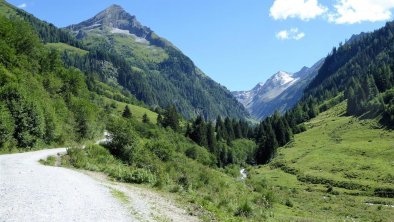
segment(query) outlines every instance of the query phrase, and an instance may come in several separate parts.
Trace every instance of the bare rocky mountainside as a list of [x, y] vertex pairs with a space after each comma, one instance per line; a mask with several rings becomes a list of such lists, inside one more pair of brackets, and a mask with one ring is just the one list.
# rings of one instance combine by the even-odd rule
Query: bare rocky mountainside
[[319, 69], [325, 60], [323, 59], [314, 64], [311, 68], [304, 67], [299, 71], [293, 74], [288, 72], [280, 71], [272, 76], [272, 77], [265, 82], [262, 82], [256, 85], [252, 90], [246, 91], [236, 91], [232, 93], [245, 107], [254, 118], [259, 119], [263, 119], [273, 114], [276, 110], [282, 113], [291, 108], [299, 101], [303, 94], [304, 89], [317, 74]]

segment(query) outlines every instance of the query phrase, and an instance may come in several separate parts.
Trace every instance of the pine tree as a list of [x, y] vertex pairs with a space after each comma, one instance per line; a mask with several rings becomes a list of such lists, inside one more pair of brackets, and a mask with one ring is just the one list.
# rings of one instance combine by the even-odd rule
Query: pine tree
[[147, 114], [145, 112], [142, 118], [143, 123], [150, 123], [150, 120]]
[[224, 122], [225, 130], [225, 131], [227, 135], [227, 141], [233, 141], [235, 139], [234, 128], [233, 130], [232, 120], [231, 122], [230, 118], [226, 117]]
[[222, 119], [219, 115], [216, 120], [216, 124], [215, 128], [216, 134], [216, 140], [219, 141], [223, 140], [227, 140], [228, 136], [226, 132], [225, 126], [223, 121], [222, 120]]
[[207, 131], [207, 127], [204, 120], [202, 116], [198, 116], [194, 122], [193, 123], [190, 135], [190, 138], [194, 141], [201, 146], [208, 147], [208, 140]]
[[215, 135], [214, 128], [211, 122], [210, 121], [207, 125], [207, 141], [209, 149], [211, 153], [216, 154], [216, 148], [217, 144]]
[[161, 114], [159, 113], [158, 112], [157, 120], [157, 124], [160, 126], [162, 126], [163, 122], [163, 118]]
[[277, 142], [275, 133], [270, 124], [265, 123], [264, 129], [264, 133], [262, 133], [259, 139], [259, 141], [258, 148], [256, 154], [256, 162], [262, 164], [269, 162], [274, 156], [276, 152], [276, 148], [278, 147], [278, 142]]
[[126, 105], [122, 114], [122, 117], [129, 119], [132, 117], [132, 114], [130, 109], [128, 105]]
[[173, 129], [174, 131], [178, 131], [179, 127], [179, 116], [177, 112], [176, 107], [173, 105], [172, 105], [168, 107], [164, 114], [164, 117], [162, 123], [163, 127], [169, 127]]
[[238, 122], [234, 119], [233, 120], [232, 122], [234, 133], [235, 140], [236, 139], [242, 138], [242, 134], [241, 127]]

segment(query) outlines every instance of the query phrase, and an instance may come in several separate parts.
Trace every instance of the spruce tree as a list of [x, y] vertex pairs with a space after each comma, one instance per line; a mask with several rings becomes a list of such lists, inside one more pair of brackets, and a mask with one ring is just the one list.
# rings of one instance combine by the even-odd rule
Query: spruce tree
[[142, 118], [143, 123], [149, 123], [150, 121], [150, 120], [147, 114], [145, 112]]
[[173, 129], [174, 131], [178, 131], [179, 129], [179, 116], [177, 112], [176, 107], [173, 105], [172, 105], [168, 107], [164, 114], [164, 119], [163, 117], [162, 125], [165, 127], [169, 127]]
[[234, 128], [233, 130], [232, 120], [231, 122], [230, 118], [226, 117], [224, 122], [226, 135], [227, 135], [227, 141], [232, 141], [235, 139]]
[[129, 119], [132, 117], [132, 114], [130, 109], [128, 105], [126, 105], [122, 114], [122, 117]]
[[201, 146], [208, 147], [208, 146], [207, 127], [204, 120], [202, 116], [198, 116], [194, 122], [192, 126], [190, 138], [194, 141]]
[[159, 113], [158, 112], [157, 121], [157, 125], [162, 126], [163, 122], [163, 118], [161, 114]]
[[209, 149], [211, 153], [216, 154], [216, 146], [217, 144], [215, 135], [214, 128], [211, 122], [210, 121], [207, 125], [207, 140]]
[[224, 122], [223, 122], [221, 117], [219, 115], [216, 120], [216, 125], [215, 129], [216, 133], [216, 140], [219, 141], [223, 140], [227, 140], [227, 136], [228, 137], [226, 132]]

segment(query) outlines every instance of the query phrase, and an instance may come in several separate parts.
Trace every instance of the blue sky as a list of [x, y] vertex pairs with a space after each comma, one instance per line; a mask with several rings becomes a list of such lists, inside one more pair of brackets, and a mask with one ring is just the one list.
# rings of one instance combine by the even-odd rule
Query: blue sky
[[259, 82], [264, 81], [279, 70], [291, 72], [296, 72], [304, 66], [310, 66], [328, 54], [333, 47], [349, 38], [354, 34], [373, 30], [383, 26], [387, 20], [391, 20], [394, 7], [394, 0], [242, 0], [95, 0], [10, 0], [9, 2], [33, 14], [39, 18], [52, 23], [59, 27], [63, 27], [72, 24], [78, 23], [91, 17], [110, 5], [116, 3], [132, 14], [136, 15], [138, 20], [161, 36], [171, 41], [187, 55], [209, 76], [231, 90], [249, 90]]

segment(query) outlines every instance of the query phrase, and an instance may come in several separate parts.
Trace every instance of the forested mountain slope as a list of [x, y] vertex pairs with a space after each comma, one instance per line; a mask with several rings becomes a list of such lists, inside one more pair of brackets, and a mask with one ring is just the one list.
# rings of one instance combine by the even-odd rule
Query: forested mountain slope
[[[129, 14], [117, 5], [113, 5], [90, 19], [79, 24], [66, 27], [73, 35], [91, 49], [98, 50], [95, 63], [101, 68], [111, 69], [112, 72], [101, 72], [100, 77], [105, 81], [114, 81], [128, 90], [139, 99], [152, 106], [157, 105], [164, 107], [174, 104], [187, 118], [194, 117], [201, 114], [211, 120], [218, 115], [243, 118], [248, 116], [247, 112], [236, 100], [226, 88], [216, 83], [195, 66], [192, 61], [168, 41], [156, 35], [153, 31], [139, 23], [134, 16]], [[114, 57], [105, 52], [109, 52], [113, 55], [119, 55]], [[77, 67], [84, 66], [76, 63]]]
[[347, 114], [352, 115], [371, 117], [383, 116], [382, 122], [391, 127], [394, 125], [394, 106], [393, 97], [394, 77], [393, 73], [394, 65], [394, 22], [388, 22], [385, 27], [370, 33], [364, 33], [356, 38], [352, 41], [335, 48], [327, 58], [315, 79], [311, 83], [306, 90], [305, 97], [311, 96], [315, 98], [319, 101], [327, 100], [337, 96], [338, 94], [343, 93], [343, 98], [339, 100], [347, 99], [348, 107]]
[[[122, 89], [123, 94], [132, 95], [149, 106], [165, 108], [172, 104], [176, 105], [177, 109], [187, 118], [195, 117], [201, 114], [210, 119], [215, 119], [217, 115], [241, 118], [245, 118], [249, 116], [246, 110], [231, 94], [227, 89], [211, 79], [195, 66], [193, 62], [168, 41], [158, 36], [148, 28], [142, 25], [132, 16], [123, 10], [120, 6], [114, 5], [105, 10], [86, 22], [71, 26], [66, 29], [58, 29], [54, 25], [43, 22], [31, 15], [10, 5], [4, 1], [1, 1], [1, 13], [9, 17], [20, 17], [30, 23], [37, 32], [44, 43], [63, 43], [84, 50], [89, 53], [78, 54], [63, 49], [61, 57], [68, 67], [76, 67], [87, 74], [88, 78], [92, 78]], [[70, 48], [63, 45], [60, 49]]]
[[69, 141], [91, 139], [100, 134], [103, 128], [101, 116], [102, 110], [93, 103], [83, 73], [74, 68], [65, 68], [56, 52], [48, 50], [40, 41], [38, 37], [29, 25], [17, 19], [13, 21], [0, 16], [0, 63], [0, 147], [6, 148], [19, 147], [29, 148], [53, 144], [63, 144]]

